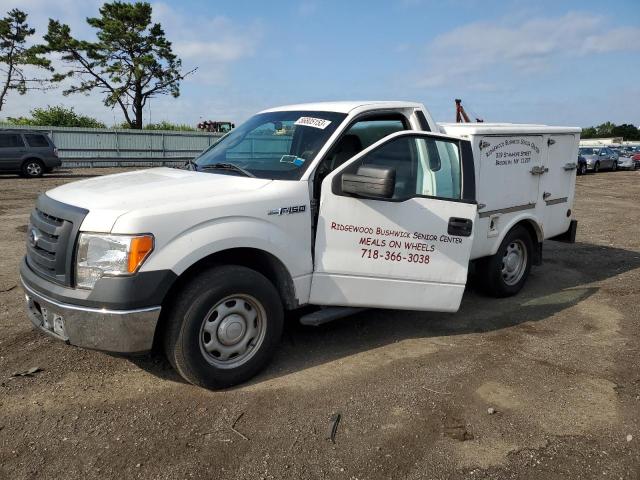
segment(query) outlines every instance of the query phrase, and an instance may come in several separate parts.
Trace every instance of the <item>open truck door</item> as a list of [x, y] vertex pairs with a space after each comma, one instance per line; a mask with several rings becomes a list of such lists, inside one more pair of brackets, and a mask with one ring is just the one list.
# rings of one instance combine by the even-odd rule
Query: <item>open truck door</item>
[[413, 131], [404, 131], [389, 135], [352, 158], [325, 178], [322, 184], [316, 240], [310, 303], [314, 304], [444, 311], [456, 311], [459, 307], [466, 283], [477, 210], [472, 148], [470, 142], [437, 134]]

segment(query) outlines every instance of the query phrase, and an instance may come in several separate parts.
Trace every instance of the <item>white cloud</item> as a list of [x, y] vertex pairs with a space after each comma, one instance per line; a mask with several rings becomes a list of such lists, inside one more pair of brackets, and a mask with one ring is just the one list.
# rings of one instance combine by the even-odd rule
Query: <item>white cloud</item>
[[[182, 96], [178, 99], [159, 97], [152, 100], [151, 110], [152, 120], [164, 119], [190, 123], [194, 123], [194, 111], [201, 111], [202, 103], [191, 92], [191, 87], [197, 84], [222, 86], [230, 83], [230, 67], [235, 63], [253, 55], [257, 43], [262, 35], [262, 26], [258, 23], [244, 25], [238, 24], [223, 16], [217, 15], [195, 15], [186, 9], [180, 9], [162, 2], [153, 3], [153, 21], [161, 23], [169, 40], [173, 43], [174, 52], [182, 59], [185, 71], [198, 67], [195, 73], [182, 82]], [[46, 31], [48, 19], [53, 18], [70, 25], [73, 34], [88, 39], [93, 38], [94, 30], [86, 24], [86, 17], [98, 16], [98, 10], [105, 0], [1, 0], [0, 15], [13, 8], [19, 8], [29, 14], [28, 23], [37, 29], [34, 41], [39, 42]], [[124, 119], [120, 109], [109, 109], [102, 104], [102, 95], [96, 91], [90, 95], [75, 94], [65, 97], [61, 94], [64, 88], [60, 84], [60, 88], [44, 92], [34, 91], [22, 96], [12, 91], [5, 107], [0, 114], [0, 118], [28, 115], [30, 109], [52, 105], [62, 105], [74, 107], [78, 113], [92, 116], [108, 124], [119, 123]], [[150, 115], [145, 107], [145, 122]]]
[[420, 76], [415, 82], [418, 87], [436, 87], [463, 80], [471, 74], [484, 72], [497, 67], [505, 67], [521, 73], [534, 73], [550, 68], [554, 60], [559, 59], [607, 52], [640, 50], [640, 27], [610, 27], [605, 17], [582, 13], [568, 13], [562, 16], [553, 18], [536, 18], [525, 20], [504, 19], [497, 22], [479, 22], [461, 26], [437, 37], [427, 45], [426, 63], [429, 73]]
[[262, 26], [256, 22], [250, 25], [238, 25], [226, 17], [218, 15], [209, 17], [188, 15], [178, 11], [165, 3], [159, 2], [153, 4], [154, 12], [154, 21], [161, 23], [168, 37], [172, 42], [176, 53], [183, 61], [183, 66], [187, 70], [198, 66], [197, 72], [187, 81], [194, 81], [205, 84], [214, 85], [224, 84], [228, 79], [228, 66], [233, 63], [252, 56], [256, 45], [262, 35]]

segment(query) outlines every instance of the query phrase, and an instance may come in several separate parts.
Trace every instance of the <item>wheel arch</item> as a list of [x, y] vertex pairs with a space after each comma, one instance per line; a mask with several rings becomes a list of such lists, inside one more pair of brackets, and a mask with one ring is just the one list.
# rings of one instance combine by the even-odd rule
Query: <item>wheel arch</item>
[[163, 300], [161, 314], [155, 333], [154, 346], [158, 346], [162, 339], [166, 315], [170, 310], [177, 293], [193, 278], [207, 269], [222, 265], [238, 265], [253, 269], [263, 275], [272, 282], [279, 294], [285, 309], [292, 310], [299, 306], [293, 278], [284, 264], [275, 256], [267, 251], [251, 247], [237, 247], [223, 250], [210, 254], [198, 260], [181, 273], [170, 286]]
[[167, 297], [171, 294], [173, 290], [179, 288], [200, 272], [218, 265], [238, 265], [253, 269], [262, 274], [272, 282], [278, 291], [286, 308], [291, 309], [297, 307], [297, 302], [293, 278], [284, 264], [275, 256], [267, 251], [252, 247], [238, 247], [223, 250], [210, 254], [200, 259], [190, 266], [183, 272], [178, 277], [170, 288]]
[[542, 258], [541, 246], [544, 239], [544, 232], [542, 227], [533, 216], [528, 215], [514, 218], [503, 230], [495, 244], [491, 254], [495, 254], [509, 232], [518, 226], [521, 226], [527, 230], [534, 244], [533, 258], [532, 259], [534, 265], [540, 265]]
[[45, 161], [40, 155], [29, 153], [29, 154], [23, 157], [21, 161], [20, 167], [22, 168], [27, 162], [32, 160], [36, 160], [43, 164], [44, 167]]

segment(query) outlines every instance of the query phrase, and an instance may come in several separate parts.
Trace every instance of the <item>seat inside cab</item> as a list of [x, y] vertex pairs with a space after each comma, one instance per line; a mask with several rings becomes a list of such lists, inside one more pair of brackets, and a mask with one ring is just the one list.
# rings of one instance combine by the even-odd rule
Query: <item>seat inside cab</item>
[[347, 129], [322, 161], [317, 170], [314, 185], [314, 197], [319, 199], [322, 180], [332, 171], [339, 167], [351, 158], [379, 140], [395, 132], [410, 129], [408, 119], [400, 114], [378, 114], [380, 115], [368, 116], [355, 122]]

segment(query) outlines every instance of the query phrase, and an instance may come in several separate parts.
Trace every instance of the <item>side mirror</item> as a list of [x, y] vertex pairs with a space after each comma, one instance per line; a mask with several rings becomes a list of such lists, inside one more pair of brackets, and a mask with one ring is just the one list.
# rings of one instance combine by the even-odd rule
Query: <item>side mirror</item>
[[344, 173], [341, 178], [343, 193], [348, 193], [357, 196], [367, 198], [392, 198], [394, 193], [396, 173], [395, 169], [391, 167], [371, 166], [360, 166], [355, 174]]

